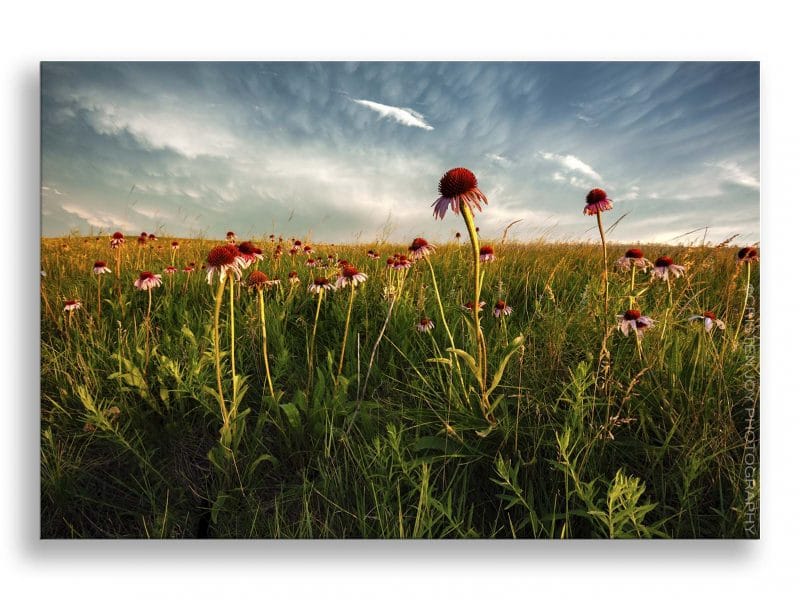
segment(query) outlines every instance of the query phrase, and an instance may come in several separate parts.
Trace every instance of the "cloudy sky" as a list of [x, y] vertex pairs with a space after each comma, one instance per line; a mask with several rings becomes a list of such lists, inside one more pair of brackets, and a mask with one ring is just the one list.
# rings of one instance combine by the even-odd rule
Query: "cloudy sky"
[[511, 221], [523, 219], [508, 233], [517, 239], [589, 240], [597, 238], [594, 219], [581, 215], [585, 196], [590, 188], [603, 187], [616, 204], [603, 218], [607, 226], [626, 214], [609, 236], [612, 240], [690, 242], [705, 235], [715, 243], [738, 233], [737, 243], [759, 240], [759, 66], [754, 63], [44, 63], [42, 69], [42, 229], [45, 236], [116, 231], [219, 238], [232, 229], [242, 238], [274, 233], [332, 242], [386, 238], [402, 242], [418, 235], [445, 240], [464, 227], [455, 214], [434, 223], [431, 208], [442, 172], [459, 165], [472, 169], [490, 203], [477, 218], [483, 237], [499, 236]]

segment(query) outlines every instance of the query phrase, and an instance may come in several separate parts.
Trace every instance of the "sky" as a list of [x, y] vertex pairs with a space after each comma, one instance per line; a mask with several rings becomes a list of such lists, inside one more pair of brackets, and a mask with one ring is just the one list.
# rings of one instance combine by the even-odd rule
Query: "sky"
[[450, 213], [441, 221], [434, 221], [431, 208], [442, 173], [458, 165], [472, 170], [490, 203], [475, 217], [483, 238], [499, 238], [511, 222], [508, 236], [515, 240], [596, 241], [596, 219], [582, 214], [587, 191], [600, 186], [614, 202], [613, 210], [602, 214], [611, 242], [718, 243], [738, 233], [735, 244], [759, 242], [759, 64], [751, 62], [676, 63], [458, 62], [92, 63], [48, 63], [41, 70], [42, 236], [153, 232], [160, 236], [221, 238], [231, 229], [243, 240], [273, 234], [324, 242], [408, 241], [417, 235], [443, 242], [465, 228], [460, 216]]

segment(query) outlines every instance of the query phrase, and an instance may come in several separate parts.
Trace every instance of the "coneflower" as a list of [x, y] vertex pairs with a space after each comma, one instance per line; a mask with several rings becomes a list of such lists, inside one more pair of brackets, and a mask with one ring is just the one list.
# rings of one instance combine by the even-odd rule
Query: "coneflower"
[[422, 332], [429, 332], [433, 330], [435, 326], [433, 321], [426, 317], [422, 317], [416, 325], [417, 331]]
[[340, 289], [350, 285], [350, 292], [341, 352], [340, 357], [337, 375], [337, 381], [342, 372], [352, 310], [356, 289], [359, 284], [367, 280], [367, 275], [361, 272], [355, 267], [351, 265], [343, 267], [341, 273], [336, 282], [336, 287]]
[[296, 271], [292, 271], [288, 273], [288, 281], [291, 285], [295, 285], [301, 282]]
[[226, 241], [229, 243], [235, 243], [236, 241], [236, 234], [232, 231], [228, 231], [226, 234]]
[[315, 268], [317, 265], [317, 261], [313, 258], [308, 258], [305, 263], [306, 267], [311, 268]]
[[479, 252], [479, 260], [483, 263], [496, 261], [496, 257], [494, 253], [493, 247], [489, 245], [485, 245], [480, 247]]
[[718, 319], [715, 313], [711, 311], [707, 311], [700, 315], [694, 315], [688, 320], [692, 321], [697, 320], [702, 320], [706, 332], [711, 332], [714, 327], [724, 330], [726, 326], [722, 320]]
[[603, 253], [603, 279], [604, 301], [604, 322], [608, 311], [609, 299], [608, 260], [605, 233], [603, 227], [601, 217], [601, 212], [612, 209], [613, 205], [612, 200], [608, 198], [606, 192], [598, 187], [589, 191], [586, 197], [586, 204], [583, 211], [585, 215], [596, 215]]
[[147, 236], [148, 238], [148, 240], [152, 242], [157, 240], [158, 239], [156, 235], [152, 233], [151, 233]]
[[307, 255], [314, 253], [314, 252], [313, 248], [309, 245], [305, 245], [303, 248], [303, 253]]
[[368, 258], [369, 258], [373, 260], [379, 260], [380, 258], [380, 254], [376, 252], [377, 251], [370, 249], [367, 253]]
[[750, 288], [751, 270], [751, 264], [759, 261], [759, 253], [757, 248], [753, 247], [744, 247], [738, 251], [737, 256], [738, 263], [746, 263], [746, 277], [744, 291], [744, 300], [740, 317], [737, 324], [733, 339], [734, 348], [738, 342], [738, 338], [748, 305]]
[[107, 266], [107, 262], [100, 260], [94, 262], [93, 271], [95, 275], [97, 275], [98, 288], [97, 295], [98, 319], [101, 318], [101, 288], [102, 284], [101, 281], [103, 273], [111, 273], [111, 270]]
[[674, 264], [674, 262], [669, 256], [662, 256], [656, 259], [652, 277], [654, 279], [660, 279], [669, 282], [670, 277], [679, 278], [685, 274], [685, 267]]
[[[461, 307], [466, 311], [471, 313], [475, 311], [474, 306], [475, 308], [475, 303], [471, 300], [461, 305]], [[480, 312], [484, 308], [486, 303], [483, 301], [479, 301], [477, 312]]]
[[225, 278], [228, 273], [235, 275], [237, 279], [241, 279], [241, 270], [243, 264], [236, 247], [231, 245], [224, 245], [213, 248], [209, 253], [206, 262], [207, 280], [210, 286], [215, 273], [219, 274], [220, 283], [224, 282]]
[[147, 291], [148, 295], [148, 302], [147, 311], [145, 319], [145, 325], [146, 337], [144, 371], [146, 372], [149, 361], [149, 343], [151, 324], [150, 318], [152, 303], [152, 289], [161, 286], [162, 283], [160, 274], [156, 274], [144, 270], [134, 282], [134, 286], [141, 291]]
[[80, 300], [74, 299], [64, 301], [63, 311], [67, 313], [67, 321], [66, 323], [68, 329], [70, 325], [73, 312], [82, 308], [82, 304]]
[[623, 272], [631, 271], [629, 298], [629, 308], [633, 308], [635, 300], [635, 277], [637, 268], [641, 269], [645, 274], [647, 269], [653, 267], [652, 263], [644, 257], [642, 250], [638, 248], [631, 248], [626, 251], [624, 255], [617, 260], [615, 264]]
[[125, 243], [124, 235], [118, 231], [113, 233], [110, 240], [110, 244], [115, 256], [115, 275], [118, 281], [120, 277], [120, 268], [121, 258], [120, 254], [122, 245]]
[[411, 268], [414, 264], [404, 255], [399, 255], [393, 260], [392, 267], [396, 270], [406, 270]]
[[320, 294], [325, 291], [331, 291], [334, 289], [334, 285], [325, 277], [315, 277], [312, 283], [308, 287], [308, 292], [315, 294]]
[[266, 276], [262, 271], [254, 270], [249, 276], [247, 280], [247, 286], [257, 290], [258, 297], [262, 339], [262, 347], [266, 377], [270, 392], [270, 396], [274, 398], [274, 393], [269, 366], [267, 336], [265, 316], [264, 287], [274, 285], [275, 281]]
[[241, 263], [244, 268], [248, 267], [263, 259], [263, 254], [261, 249], [255, 246], [252, 242], [247, 241], [237, 245], [238, 255]]
[[504, 300], [500, 299], [496, 303], [494, 307], [493, 313], [496, 318], [503, 316], [507, 316], [512, 313], [512, 309]]
[[623, 335], [627, 336], [630, 331], [634, 331], [639, 339], [645, 331], [653, 325], [654, 320], [647, 316], [643, 316], [639, 310], [629, 309], [622, 315], [617, 315], [618, 322], [618, 326]]
[[427, 256], [429, 254], [435, 252], [436, 246], [428, 242], [423, 238], [419, 237], [414, 239], [408, 249], [412, 259], [417, 260]]

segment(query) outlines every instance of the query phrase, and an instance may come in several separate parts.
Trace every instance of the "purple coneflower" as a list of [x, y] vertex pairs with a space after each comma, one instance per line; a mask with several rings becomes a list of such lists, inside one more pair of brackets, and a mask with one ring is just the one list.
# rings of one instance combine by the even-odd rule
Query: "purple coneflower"
[[308, 287], [308, 292], [315, 294], [319, 294], [324, 291], [330, 291], [334, 290], [334, 285], [325, 277], [315, 277], [312, 283]]
[[111, 269], [107, 267], [107, 263], [104, 261], [96, 261], [93, 267], [93, 271], [96, 275], [100, 275], [104, 273], [110, 273]]
[[288, 279], [289, 283], [293, 285], [296, 284], [300, 283], [300, 280], [296, 271], [292, 271], [288, 273]]
[[249, 288], [262, 289], [265, 287], [271, 287], [280, 283], [279, 280], [271, 279], [262, 272], [258, 270], [254, 270], [248, 277], [246, 283]]
[[631, 248], [626, 251], [624, 255], [617, 260], [615, 264], [621, 270], [627, 272], [633, 267], [636, 267], [640, 269], [644, 272], [649, 268], [653, 268], [653, 264], [648, 259], [644, 258], [643, 252], [638, 248]]
[[313, 248], [309, 245], [305, 245], [303, 248], [303, 253], [307, 255], [314, 253], [314, 252]]
[[640, 311], [633, 309], [629, 309], [622, 315], [618, 315], [618, 326], [621, 331], [626, 337], [630, 331], [635, 331], [636, 335], [640, 338], [648, 328], [652, 326], [654, 322], [650, 317], [643, 316]]
[[255, 246], [252, 242], [246, 241], [238, 245], [237, 248], [240, 260], [245, 268], [246, 268], [259, 261], [263, 260], [263, 254], [261, 249]]
[[415, 260], [420, 259], [431, 253], [435, 252], [436, 246], [427, 242], [424, 238], [419, 237], [414, 239], [408, 249], [410, 256]]
[[367, 255], [370, 259], [375, 260], [379, 260], [380, 258], [380, 254], [373, 250], [368, 250]]
[[157, 239], [156, 235], [152, 233], [151, 232], [148, 236], [148, 240], [151, 241], [156, 241]]
[[190, 264], [183, 267], [182, 271], [187, 274], [194, 272], [195, 268], [194, 263], [190, 263]]
[[612, 209], [613, 208], [613, 204], [612, 200], [608, 198], [606, 192], [600, 188], [597, 188], [590, 190], [586, 197], [586, 205], [583, 211], [585, 215], [595, 215], [600, 212]]
[[758, 249], [754, 247], [744, 247], [738, 251], [737, 256], [739, 262], [751, 263], [752, 262], [758, 262], [759, 256]]
[[393, 265], [392, 265], [395, 270], [403, 270], [410, 269], [413, 263], [404, 255], [399, 255], [394, 258]]
[[69, 313], [76, 310], [82, 308], [82, 303], [78, 300], [68, 300], [64, 302], [64, 306], [63, 310]]
[[179, 242], [177, 241], [172, 241], [171, 243], [171, 247], [173, 250], [177, 250], [180, 246]]
[[496, 258], [492, 246], [488, 245], [480, 247], [479, 252], [480, 262], [493, 262]]
[[660, 279], [664, 281], [668, 281], [670, 277], [679, 278], [683, 276], [685, 271], [685, 267], [679, 265], [675, 265], [672, 259], [667, 256], [662, 256], [656, 259], [652, 277]]
[[118, 231], [111, 236], [110, 243], [111, 248], [117, 248], [125, 242], [124, 234]]
[[214, 274], [218, 272], [220, 281], [223, 282], [228, 272], [235, 274], [237, 279], [241, 278], [241, 273], [242, 263], [238, 251], [234, 245], [224, 245], [213, 248], [209, 253], [207, 259], [207, 280], [209, 285], [211, 285]]
[[480, 201], [488, 205], [488, 200], [477, 186], [477, 178], [471, 171], [465, 168], [460, 167], [449, 170], [445, 173], [439, 183], [439, 190], [440, 196], [433, 204], [435, 218], [443, 219], [449, 206], [455, 214], [460, 214], [460, 201], [464, 201], [466, 205], [475, 210], [481, 211]]
[[164, 269], [164, 273], [168, 275], [172, 275], [176, 273], [177, 273], [178, 269], [174, 266], [170, 265]]
[[435, 326], [433, 321], [426, 317], [422, 317], [419, 322], [416, 326], [416, 329], [420, 332], [429, 332], [434, 329]]
[[342, 271], [336, 282], [335, 286], [338, 288], [342, 288], [351, 285], [356, 288], [359, 283], [366, 281], [367, 275], [361, 272], [355, 267], [348, 264], [342, 268]]
[[162, 284], [161, 275], [144, 270], [134, 282], [134, 286], [141, 291], [148, 291], [153, 288], [158, 287]]
[[694, 315], [688, 320], [702, 320], [706, 332], [710, 333], [715, 326], [723, 331], [726, 326], [722, 320], [718, 319], [715, 313], [711, 311], [707, 311], [700, 315]]
[[228, 231], [226, 234], [226, 241], [230, 243], [235, 243], [236, 239], [236, 234], [232, 231]]
[[507, 316], [512, 313], [512, 309], [504, 300], [500, 299], [495, 304], [493, 313], [495, 317], [499, 318], [501, 316]]
[[317, 266], [317, 261], [313, 258], [308, 258], [305, 263], [305, 265], [309, 268], [313, 268]]
[[[463, 304], [462, 308], [468, 312], [473, 312], [474, 308], [474, 302], [470, 300]], [[478, 312], [479, 312], [483, 309], [485, 305], [485, 301], [480, 301], [478, 307]]]

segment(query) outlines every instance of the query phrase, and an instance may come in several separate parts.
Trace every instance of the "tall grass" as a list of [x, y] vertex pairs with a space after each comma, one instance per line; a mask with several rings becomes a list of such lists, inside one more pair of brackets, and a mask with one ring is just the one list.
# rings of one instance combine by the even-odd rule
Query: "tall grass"
[[[213, 323], [214, 290], [199, 271], [183, 285], [163, 286], [153, 294], [150, 324], [143, 321], [148, 299], [131, 285], [138, 274], [135, 247], [122, 249], [119, 281], [113, 273], [101, 290], [101, 319], [92, 309], [98, 286], [90, 270], [95, 259], [115, 261], [106, 239], [74, 238], [42, 241], [41, 483], [43, 537], [322, 537], [461, 538], [744, 537], [750, 492], [743, 463], [748, 412], [758, 405], [758, 359], [751, 346], [733, 343], [735, 325], [742, 314], [744, 276], [731, 248], [643, 246], [647, 257], [669, 254], [688, 271], [670, 289], [637, 273], [635, 303], [658, 323], [643, 336], [640, 355], [635, 339], [604, 329], [604, 284], [597, 270], [604, 258], [598, 244], [495, 244], [498, 260], [483, 267], [482, 298], [490, 308], [500, 296], [515, 310], [502, 324], [487, 310], [482, 318], [488, 375], [503, 371], [490, 400], [494, 424], [487, 429], [479, 389], [460, 376], [448, 347], [469, 348], [476, 332], [462, 304], [473, 298], [472, 264], [465, 248], [445, 244], [430, 258], [443, 308], [440, 314], [429, 267], [420, 260], [407, 275], [400, 295], [384, 296], [389, 277], [384, 261], [368, 261], [365, 246], [319, 246], [318, 253], [347, 259], [370, 276], [356, 293], [328, 293], [316, 320], [317, 297], [306, 292], [312, 273], [289, 255], [272, 258], [272, 244], [262, 239], [267, 271], [281, 277], [284, 285], [265, 290], [264, 316], [274, 394], [267, 389], [259, 302], [243, 284], [232, 302], [233, 315], [219, 323], [221, 340], [235, 332], [237, 388], [233, 397], [230, 352], [219, 349], [223, 381], [216, 378]], [[630, 273], [609, 272], [609, 314], [622, 313], [630, 305]], [[227, 454], [220, 451], [220, 394], [238, 406]], [[214, 242], [181, 239], [180, 261], [202, 263]], [[708, 334], [688, 317], [711, 309], [731, 327]], [[169, 243], [145, 253], [145, 268], [158, 273], [171, 262]], [[447, 320], [425, 335], [414, 328], [423, 312]], [[67, 329], [61, 305], [67, 297], [85, 300]], [[309, 342], [316, 322], [313, 378], [309, 378]], [[750, 274], [757, 313], [759, 271], [755, 265]], [[289, 270], [299, 270], [302, 283], [292, 288], [285, 279]], [[602, 371], [596, 368], [604, 347], [612, 358]], [[372, 246], [385, 257], [405, 247]], [[351, 343], [341, 343], [348, 312]], [[611, 259], [626, 249], [609, 245]]]

